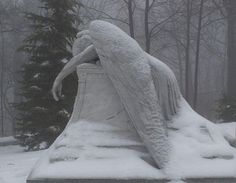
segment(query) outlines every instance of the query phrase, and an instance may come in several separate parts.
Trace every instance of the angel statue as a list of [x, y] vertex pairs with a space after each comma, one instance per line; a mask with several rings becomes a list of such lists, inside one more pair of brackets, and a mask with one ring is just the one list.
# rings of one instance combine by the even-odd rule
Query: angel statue
[[[205, 137], [209, 137], [212, 144], [220, 144], [228, 148], [229, 145], [214, 124], [199, 115], [194, 111], [190, 107], [182, 96], [175, 76], [171, 69], [165, 64], [159, 60], [142, 50], [138, 43], [118, 27], [105, 21], [95, 20], [90, 23], [89, 29], [78, 33], [73, 49], [73, 57], [65, 66], [55, 79], [52, 90], [55, 100], [59, 100], [61, 93], [61, 85], [62, 81], [66, 76], [75, 71], [77, 66], [83, 63], [99, 63], [105, 71], [112, 83], [124, 107], [128, 114], [134, 128], [158, 167], [164, 168], [169, 160], [173, 145], [169, 139], [171, 135], [172, 131], [180, 131], [185, 132], [181, 127], [193, 126], [195, 130], [188, 134], [194, 138], [197, 142], [203, 142]], [[217, 150], [201, 155], [207, 158], [224, 156], [224, 153]], [[189, 121], [186, 124], [180, 120], [181, 114], [183, 121]]]

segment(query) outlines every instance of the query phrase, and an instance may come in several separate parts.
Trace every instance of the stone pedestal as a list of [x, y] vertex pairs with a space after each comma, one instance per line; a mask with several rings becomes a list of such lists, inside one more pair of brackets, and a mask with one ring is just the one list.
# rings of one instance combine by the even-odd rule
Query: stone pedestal
[[[100, 66], [89, 64], [83, 64], [78, 67], [79, 86], [78, 93], [75, 101], [73, 113], [70, 120], [66, 128], [50, 148], [37, 163], [27, 179], [27, 183], [165, 183], [170, 181], [162, 171], [155, 167], [154, 163], [133, 127], [128, 115], [124, 109], [116, 92], [111, 82]], [[236, 182], [236, 178], [212, 177], [193, 177], [182, 179], [186, 182], [191, 183], [232, 183]]]
[[133, 127], [128, 115], [123, 107], [117, 94], [111, 82], [100, 66], [89, 64], [82, 64], [77, 69], [79, 81], [78, 92], [74, 105], [74, 109], [70, 120], [65, 130], [57, 139], [43, 157], [38, 161], [28, 178], [28, 182], [64, 182], [88, 182], [101, 179], [111, 178], [126, 179], [128, 178], [135, 179], [136, 175], [141, 173], [144, 177], [154, 175], [161, 176], [159, 170], [154, 167], [154, 163]]

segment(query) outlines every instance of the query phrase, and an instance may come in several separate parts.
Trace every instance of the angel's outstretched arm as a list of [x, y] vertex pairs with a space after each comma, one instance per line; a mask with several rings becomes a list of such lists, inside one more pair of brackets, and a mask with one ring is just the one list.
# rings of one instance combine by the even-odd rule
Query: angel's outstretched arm
[[79, 54], [75, 56], [66, 64], [62, 70], [58, 75], [55, 80], [53, 84], [52, 91], [53, 96], [56, 101], [57, 101], [60, 99], [57, 97], [61, 95], [61, 86], [62, 80], [74, 71], [76, 70], [76, 66], [81, 64], [83, 63], [87, 63], [92, 62], [98, 59], [98, 56], [96, 51], [93, 45], [89, 45], [84, 51]]

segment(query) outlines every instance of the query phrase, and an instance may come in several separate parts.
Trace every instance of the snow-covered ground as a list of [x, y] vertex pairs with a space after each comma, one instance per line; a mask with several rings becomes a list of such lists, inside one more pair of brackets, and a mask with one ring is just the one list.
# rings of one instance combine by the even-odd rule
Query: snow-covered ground
[[[26, 181], [26, 177], [28, 176], [29, 172], [33, 166], [40, 156], [43, 151], [29, 152], [24, 152], [24, 149], [18, 145], [10, 145], [8, 146], [0, 146], [0, 183], [25, 183]], [[5, 138], [0, 138], [0, 141], [4, 141], [7, 139]]]
[[[36, 162], [40, 157], [43, 153], [45, 151], [25, 152], [23, 148], [17, 145], [10, 145], [8, 146], [0, 146], [0, 183], [25, 183], [27, 177], [30, 171]], [[236, 123], [236, 122], [232, 123], [228, 123], [222, 124], [217, 125], [222, 129], [222, 134], [227, 133], [233, 136], [235, 135]], [[0, 142], [12, 139], [12, 137], [7, 138], [9, 139], [4, 138], [0, 138]]]
[[6, 137], [0, 138], [0, 143], [4, 143], [17, 141], [13, 138], [15, 137], [10, 136], [8, 137]]

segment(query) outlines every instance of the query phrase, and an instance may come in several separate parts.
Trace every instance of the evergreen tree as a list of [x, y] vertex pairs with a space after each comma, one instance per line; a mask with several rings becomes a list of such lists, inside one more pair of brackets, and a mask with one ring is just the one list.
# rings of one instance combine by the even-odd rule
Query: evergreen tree
[[22, 77], [21, 85], [22, 85], [20, 94], [24, 100], [20, 103], [16, 104], [19, 114], [17, 118], [18, 123], [16, 128], [19, 132], [18, 138], [24, 147], [25, 145], [28, 150], [33, 150], [48, 147], [63, 130], [69, 119], [72, 110], [75, 93], [77, 89], [77, 80], [75, 75], [72, 75], [64, 81], [63, 90], [64, 97], [58, 102], [55, 102], [50, 91], [55, 78], [62, 68], [67, 60], [72, 57], [71, 50], [72, 43], [76, 35], [77, 31], [75, 24], [80, 22], [75, 15], [75, 7], [79, 7], [79, 4], [74, 0], [40, 0], [42, 5], [41, 10], [41, 14], [26, 13], [26, 17], [29, 21], [32, 28], [32, 33], [24, 41], [24, 45], [19, 49], [29, 54], [29, 62], [24, 65], [22, 71], [23, 79]]

